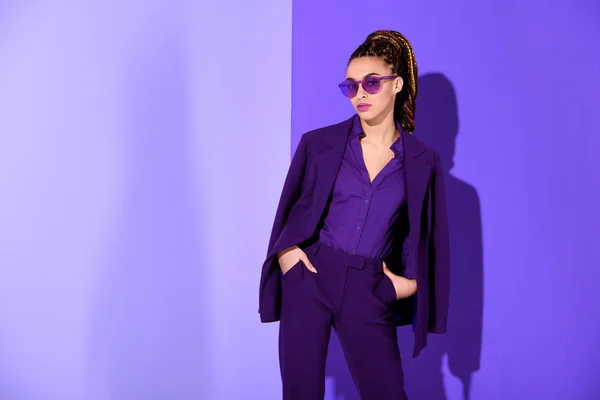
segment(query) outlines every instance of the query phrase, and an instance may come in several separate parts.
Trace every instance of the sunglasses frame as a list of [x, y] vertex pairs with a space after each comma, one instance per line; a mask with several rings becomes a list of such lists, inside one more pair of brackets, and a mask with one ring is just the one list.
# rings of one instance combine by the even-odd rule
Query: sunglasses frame
[[[371, 75], [361, 80], [355, 81], [351, 79], [347, 79], [338, 85], [338, 86], [342, 92], [346, 97], [351, 98], [355, 97], [358, 93], [358, 87], [354, 95], [350, 96], [350, 92], [348, 88], [348, 82], [351, 81], [359, 86], [361, 86], [366, 93], [371, 94], [378, 94], [381, 90], [382, 86], [380, 83], [378, 90], [374, 92], [370, 92], [363, 84], [366, 80], [382, 82], [380, 81], [387, 80], [398, 78], [398, 75], [383, 76]], [[343, 93], [345, 89], [349, 94]]]

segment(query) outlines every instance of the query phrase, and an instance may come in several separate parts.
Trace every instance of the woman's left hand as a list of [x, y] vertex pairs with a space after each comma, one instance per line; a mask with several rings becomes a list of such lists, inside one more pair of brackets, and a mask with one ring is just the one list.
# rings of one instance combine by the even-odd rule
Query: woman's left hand
[[396, 293], [396, 300], [403, 299], [409, 297], [413, 295], [417, 292], [417, 285], [416, 280], [406, 278], [402, 276], [394, 274], [388, 268], [384, 261], [383, 264], [383, 271], [391, 280], [395, 289]]

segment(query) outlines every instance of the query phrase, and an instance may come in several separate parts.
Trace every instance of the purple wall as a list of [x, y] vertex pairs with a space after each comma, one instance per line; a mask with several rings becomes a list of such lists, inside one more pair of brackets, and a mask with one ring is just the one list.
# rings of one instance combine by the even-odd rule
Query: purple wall
[[[258, 309], [258, 283], [274, 215], [289, 162], [291, 93], [291, 0], [228, 0], [219, 2], [152, 0], [28, 1], [0, 0], [0, 400], [194, 400], [277, 399], [281, 392], [277, 352], [277, 324], [260, 324]], [[277, 91], [265, 96], [264, 65], [278, 65], [267, 77]]]
[[[295, 1], [285, 0], [205, 2], [133, 1], [4, 1], [0, 1], [0, 310], [0, 400], [277, 399], [280, 394], [276, 324], [260, 324], [257, 312], [257, 286], [274, 214], [289, 162], [290, 116], [292, 112], [292, 149], [303, 131], [347, 118], [352, 110], [335, 85], [343, 79], [347, 57], [369, 32], [381, 28], [401, 29], [414, 44], [421, 71], [417, 135], [441, 150], [447, 171], [454, 266], [450, 334], [434, 337], [424, 354], [414, 362], [408, 357], [412, 333], [400, 329], [411, 400], [455, 400], [470, 386], [471, 400], [600, 399], [598, 338], [599, 334], [599, 235], [600, 169], [592, 160], [600, 151], [600, 122], [596, 109], [600, 63], [597, 48], [600, 7], [591, 1], [498, 4], [429, 2], [424, 3]], [[332, 343], [327, 400], [357, 400], [338, 346]], [[265, 76], [272, 85], [265, 91]]]
[[[485, 5], [480, 2], [405, 2], [383, 1], [368, 5], [359, 1], [329, 2], [306, 0], [293, 2], [292, 142], [295, 146], [302, 132], [340, 120], [353, 112], [335, 85], [344, 79], [347, 58], [373, 29], [394, 29], [403, 32], [413, 44], [420, 70], [416, 136], [440, 150], [447, 172], [452, 254], [452, 296], [448, 335], [432, 337], [428, 349], [416, 360], [410, 359], [411, 329], [400, 329], [400, 344], [405, 360], [408, 393], [411, 400], [494, 399], [526, 400], [541, 399], [591, 400], [600, 398], [597, 372], [600, 368], [600, 353], [597, 342], [600, 332], [600, 292], [596, 288], [600, 273], [600, 212], [600, 168], [594, 160], [600, 149], [600, 120], [596, 111], [599, 88], [600, 56], [595, 43], [600, 36], [600, 6], [592, 1], [505, 2]], [[337, 342], [332, 342], [327, 399], [358, 400]]]

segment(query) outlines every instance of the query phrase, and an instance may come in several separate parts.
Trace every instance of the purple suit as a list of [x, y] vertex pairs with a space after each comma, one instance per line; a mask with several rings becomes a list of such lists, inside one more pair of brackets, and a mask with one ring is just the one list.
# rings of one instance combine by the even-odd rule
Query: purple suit
[[[402, 140], [406, 173], [406, 190], [408, 213], [409, 232], [402, 244], [401, 254], [402, 269], [415, 270], [418, 287], [416, 306], [413, 322], [415, 334], [413, 358], [426, 346], [428, 333], [446, 333], [449, 290], [449, 251], [447, 218], [443, 177], [439, 154], [409, 134], [402, 132]], [[323, 215], [332, 191], [352, 126], [353, 117], [340, 123], [312, 131], [303, 135], [293, 157], [284, 185], [273, 225], [266, 258], [262, 269], [259, 298], [259, 314], [262, 322], [278, 321], [281, 316], [282, 283], [280, 277], [280, 269], [276, 255], [280, 251], [307, 241], [312, 238], [322, 222]]]

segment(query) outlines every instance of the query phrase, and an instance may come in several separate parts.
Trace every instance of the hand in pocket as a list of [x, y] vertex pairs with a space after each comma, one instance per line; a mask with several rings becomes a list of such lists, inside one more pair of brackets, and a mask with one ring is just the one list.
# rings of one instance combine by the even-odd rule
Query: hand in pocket
[[417, 290], [417, 285], [416, 280], [406, 278], [402, 276], [394, 274], [388, 268], [384, 261], [383, 264], [383, 271], [386, 275], [391, 280], [393, 285], [396, 292], [396, 300], [407, 298], [415, 294]]
[[278, 253], [278, 259], [281, 270], [284, 275], [295, 265], [300, 261], [302, 261], [305, 267], [313, 273], [317, 273], [317, 271], [312, 264], [308, 258], [305, 252], [297, 246], [294, 246], [289, 248]]

